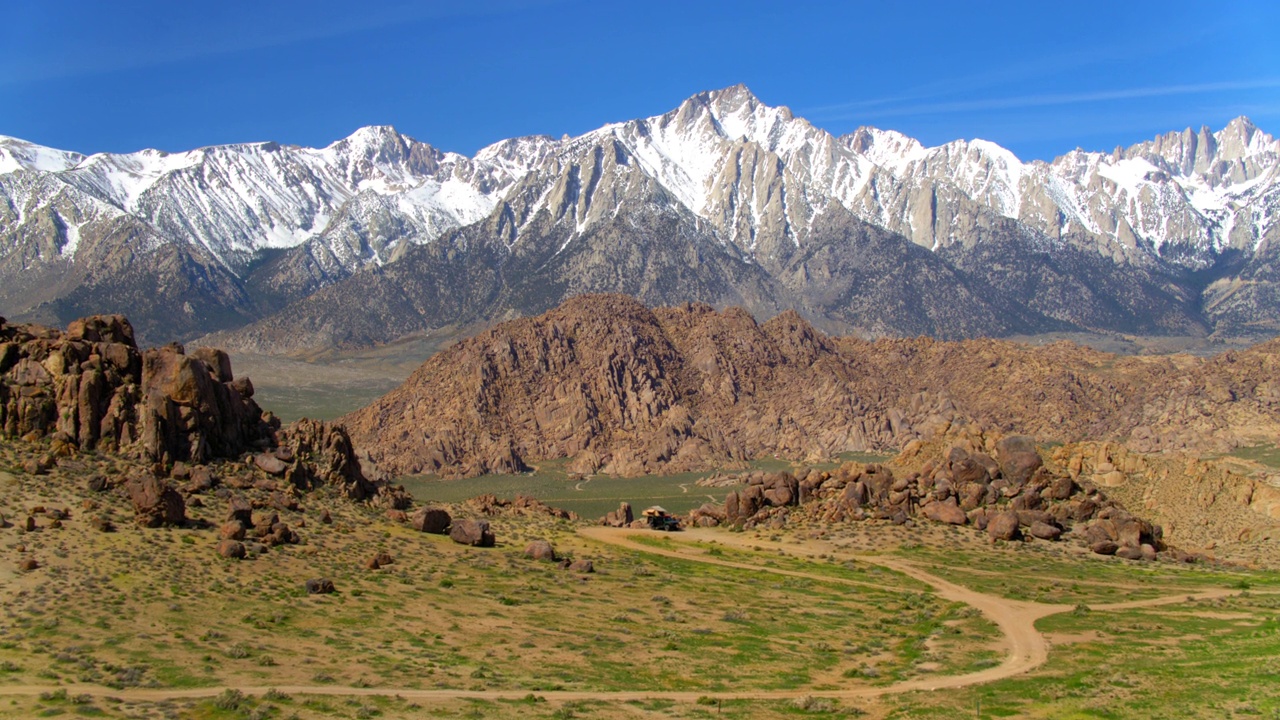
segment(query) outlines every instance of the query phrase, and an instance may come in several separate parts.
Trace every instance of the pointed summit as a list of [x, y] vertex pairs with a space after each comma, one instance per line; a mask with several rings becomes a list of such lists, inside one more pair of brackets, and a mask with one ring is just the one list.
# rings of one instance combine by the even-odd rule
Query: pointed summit
[[1248, 117], [1242, 115], [1229, 122], [1224, 129], [1215, 134], [1219, 149], [1219, 158], [1223, 160], [1237, 160], [1271, 150], [1277, 150], [1274, 138], [1261, 131]]
[[782, 125], [796, 120], [790, 109], [784, 106], [773, 107], [764, 103], [744, 84], [740, 83], [729, 87], [697, 93], [686, 100], [674, 112], [674, 119], [683, 127], [693, 127], [699, 122], [708, 123], [714, 133], [732, 140], [747, 140], [770, 145], [769, 136]]
[[703, 100], [718, 118], [733, 115], [754, 115], [759, 116], [765, 113], [775, 113], [783, 120], [793, 120], [794, 116], [790, 109], [785, 106], [770, 106], [759, 99], [745, 84], [740, 83], [726, 88], [700, 93], [693, 98]]
[[347, 137], [334, 143], [336, 145], [344, 143], [353, 148], [377, 148], [402, 144], [404, 139], [392, 125], [372, 125], [359, 128]]
[[744, 84], [740, 83], [726, 88], [699, 92], [689, 97], [676, 108], [675, 115], [683, 117], [693, 117], [705, 110], [710, 111], [713, 117], [746, 109], [750, 113], [764, 105]]
[[754, 108], [763, 105], [758, 97], [742, 82], [725, 88], [700, 93], [694, 97], [704, 97], [709, 104], [716, 105], [730, 104], [739, 106], [746, 105]]
[[417, 167], [416, 171], [434, 172], [435, 165], [440, 159], [441, 153], [426, 143], [422, 143], [400, 133], [391, 125], [374, 125], [360, 128], [347, 137], [332, 144], [327, 149], [351, 164], [352, 169], [358, 168], [357, 175], [349, 176], [357, 183], [373, 167], [380, 167], [385, 172], [400, 173], [392, 168], [409, 165]]
[[1241, 115], [1230, 121], [1224, 129], [1224, 131], [1234, 131], [1245, 132], [1250, 134], [1258, 129], [1256, 125], [1247, 116]]

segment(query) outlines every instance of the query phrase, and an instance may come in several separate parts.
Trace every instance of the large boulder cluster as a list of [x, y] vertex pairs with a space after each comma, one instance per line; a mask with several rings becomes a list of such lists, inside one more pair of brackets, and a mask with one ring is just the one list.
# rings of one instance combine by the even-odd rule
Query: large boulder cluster
[[125, 487], [139, 523], [143, 527], [182, 526], [186, 521], [186, 505], [183, 496], [164, 481], [153, 476], [146, 476], [127, 481]]
[[283, 428], [276, 434], [280, 447], [292, 462], [282, 474], [291, 486], [306, 490], [321, 487], [336, 488], [351, 500], [372, 502], [389, 508], [403, 510], [411, 506], [411, 497], [399, 487], [367, 477], [358, 458], [350, 438], [342, 426], [304, 418]]
[[267, 547], [289, 544], [297, 544], [300, 540], [299, 534], [280, 519], [280, 514], [268, 506], [255, 518], [253, 514], [254, 504], [245, 497], [233, 495], [229, 497], [226, 520], [219, 530], [219, 534], [222, 539], [237, 542], [248, 540]]
[[601, 520], [601, 524], [605, 526], [619, 528], [631, 526], [635, 519], [632, 507], [629, 502], [621, 502], [618, 509], [613, 511], [609, 511]]
[[188, 355], [179, 343], [141, 351], [136, 345], [132, 327], [123, 316], [92, 316], [71, 323], [65, 332], [34, 325], [13, 325], [0, 321], [0, 428], [9, 436], [35, 438], [52, 436], [82, 449], [120, 450], [166, 464], [178, 461], [203, 462], [272, 446], [273, 427], [252, 398], [252, 383], [233, 378], [229, 358], [223, 351], [201, 348]]
[[[254, 388], [248, 378], [235, 378], [226, 352], [202, 347], [189, 353], [178, 343], [141, 351], [136, 345], [132, 325], [120, 315], [87, 316], [70, 324], [65, 331], [29, 324], [9, 324], [0, 317], [0, 433], [30, 440], [50, 438], [54, 448], [64, 453], [77, 449], [116, 452], [151, 463], [156, 475], [186, 482], [187, 492], [210, 491], [222, 475], [228, 484], [254, 485], [274, 490], [291, 487], [306, 491], [321, 486], [337, 488], [348, 498], [405, 509], [411, 502], [406, 492], [366, 478], [347, 432], [340, 426], [307, 419], [286, 427], [253, 400]], [[179, 524], [181, 514], [170, 496], [151, 479], [130, 482], [128, 492], [145, 524]], [[245, 459], [245, 467], [211, 469], [215, 463]]]
[[494, 547], [497, 541], [488, 520], [473, 518], [454, 518], [446, 509], [435, 507], [425, 507], [420, 509], [407, 519], [410, 525], [421, 532], [435, 534], [448, 535], [455, 543], [475, 547]]
[[889, 465], [848, 463], [832, 471], [809, 469], [795, 474], [754, 472], [745, 477], [746, 487], [729, 493], [723, 505], [707, 504], [691, 512], [688, 520], [694, 526], [783, 527], [797, 510], [813, 521], [826, 524], [879, 519], [901, 525], [924, 520], [959, 526], [972, 526], [995, 541], [1076, 539], [1096, 553], [1134, 559], [1155, 559], [1164, 548], [1162, 528], [1132, 515], [1091, 481], [1048, 471], [1030, 438], [1010, 435], [977, 448], [971, 441], [951, 445], [940, 458], [922, 463], [917, 470], [895, 472]]
[[[143, 350], [136, 346], [132, 325], [120, 315], [81, 318], [62, 331], [35, 325], [8, 324], [0, 317], [0, 434], [29, 441], [45, 455], [25, 461], [24, 472], [40, 476], [64, 465], [83, 466], [83, 452], [113, 453], [125, 461], [125, 470], [91, 476], [86, 484], [93, 493], [114, 493], [131, 506], [137, 523], [144, 527], [216, 527], [215, 552], [228, 560], [259, 556], [273, 546], [295, 544], [302, 539], [281, 517], [281, 513], [301, 514], [300, 498], [319, 489], [350, 500], [369, 503], [402, 513], [413, 504], [405, 489], [368, 476], [344, 427], [306, 419], [285, 427], [253, 401], [254, 389], [248, 378], [235, 378], [227, 353], [210, 347], [188, 351], [179, 343]], [[213, 500], [228, 502], [228, 517], [220, 527], [188, 518], [188, 509], [202, 507]], [[104, 516], [97, 527], [108, 532], [115, 526]]]

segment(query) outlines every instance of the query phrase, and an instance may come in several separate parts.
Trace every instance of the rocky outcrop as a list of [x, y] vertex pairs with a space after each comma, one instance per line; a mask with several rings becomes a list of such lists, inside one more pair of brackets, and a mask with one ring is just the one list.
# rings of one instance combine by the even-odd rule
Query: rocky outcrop
[[887, 464], [847, 463], [831, 472], [808, 469], [793, 473], [748, 473], [745, 488], [729, 493], [723, 506], [706, 505], [690, 513], [689, 522], [696, 526], [730, 525], [743, 528], [780, 528], [799, 521], [824, 526], [855, 521], [879, 520], [901, 525], [920, 521], [972, 527], [997, 542], [1029, 539], [1052, 542], [1068, 540], [1090, 547], [1095, 553], [1150, 560], [1166, 549], [1162, 527], [1135, 516], [1091, 481], [1078, 481], [1045, 466], [1036, 445], [1024, 436], [1004, 436], [970, 427], [948, 436], [949, 444], [927, 459], [918, 442]]
[[535, 560], [548, 561], [557, 561], [558, 559], [553, 547], [550, 542], [544, 539], [540, 539], [531, 542], [526, 547], [524, 551], [525, 556]]
[[410, 523], [417, 531], [435, 534], [446, 534], [453, 520], [447, 511], [439, 508], [428, 508], [424, 507], [416, 511], [410, 518]]
[[1010, 541], [1021, 538], [1020, 525], [1020, 520], [1016, 512], [1006, 511], [997, 514], [987, 522], [987, 533], [992, 539]]
[[[1280, 341], [1210, 357], [1120, 357], [1061, 342], [1038, 348], [991, 340], [944, 342], [925, 338], [871, 341], [825, 336], [792, 312], [760, 324], [742, 309], [717, 310], [697, 304], [651, 310], [625, 296], [580, 296], [541, 316], [507, 322], [432, 357], [399, 388], [343, 419], [354, 440], [392, 474], [433, 473], [453, 477], [512, 471], [544, 459], [569, 458], [572, 472], [632, 475], [732, 467], [748, 459], [774, 455], [799, 460], [847, 452], [899, 448], [968, 420], [1008, 432], [1016, 429], [1037, 440], [1126, 439], [1145, 452], [1191, 448], [1218, 451], [1280, 436]], [[1035, 472], [1041, 459], [1021, 440], [1010, 439], [958, 472], [1001, 474], [1020, 482]]]
[[304, 489], [327, 487], [338, 489], [350, 500], [367, 501], [389, 508], [402, 510], [411, 507], [412, 499], [402, 488], [366, 477], [350, 437], [345, 428], [339, 425], [304, 418], [281, 429], [277, 435], [281, 450], [292, 460], [282, 475], [292, 486]]
[[0, 324], [0, 426], [6, 434], [17, 437], [55, 435], [82, 449], [120, 450], [168, 464], [178, 461], [201, 463], [273, 445], [273, 428], [264, 420], [262, 410], [234, 384], [226, 354], [208, 349], [189, 355], [177, 344], [141, 351], [135, 344], [132, 326], [121, 316], [95, 316], [72, 322], [66, 332], [30, 325]]
[[530, 517], [543, 517], [564, 520], [578, 520], [577, 514], [563, 509], [551, 506], [533, 497], [518, 493], [513, 501], [502, 499], [491, 493], [468, 498], [463, 504], [466, 511], [483, 516]]
[[[331, 487], [349, 499], [400, 509], [410, 506], [410, 498], [403, 490], [366, 476], [347, 433], [341, 426], [304, 419], [285, 428], [255, 403], [249, 379], [234, 377], [228, 354], [218, 349], [198, 348], [189, 353], [178, 343], [140, 351], [128, 320], [118, 315], [88, 317], [72, 322], [65, 331], [33, 325], [14, 325], [0, 319], [0, 433], [32, 440], [48, 437], [56, 454], [83, 451], [115, 452], [151, 463], [156, 474], [186, 481], [184, 492], [209, 492], [221, 479], [207, 464], [248, 459], [246, 466], [262, 476], [232, 475], [228, 481], [278, 489], [277, 482], [304, 491]], [[139, 514], [169, 524], [171, 513], [154, 505], [161, 499], [150, 479], [137, 481], [129, 490], [147, 509]], [[106, 491], [112, 483], [106, 478], [90, 481], [98, 491]]]
[[325, 578], [315, 578], [309, 579], [304, 583], [304, 588], [308, 594], [331, 594], [337, 591], [334, 583], [331, 579]]
[[1149, 521], [1163, 527], [1165, 540], [1185, 548], [1196, 548], [1231, 562], [1272, 565], [1277, 562], [1276, 538], [1280, 537], [1280, 474], [1272, 467], [1230, 455], [1212, 458], [1183, 453], [1145, 454], [1117, 442], [1091, 442], [1063, 444], [1044, 454], [1045, 463], [1064, 482], [1091, 483]]
[[634, 520], [634, 516], [632, 506], [626, 502], [621, 502], [618, 509], [613, 511], [609, 511], [601, 520], [601, 524], [610, 527], [620, 528], [629, 526]]
[[244, 559], [246, 556], [246, 548], [243, 543], [233, 539], [224, 539], [217, 545], [217, 552], [221, 557], [229, 559]]

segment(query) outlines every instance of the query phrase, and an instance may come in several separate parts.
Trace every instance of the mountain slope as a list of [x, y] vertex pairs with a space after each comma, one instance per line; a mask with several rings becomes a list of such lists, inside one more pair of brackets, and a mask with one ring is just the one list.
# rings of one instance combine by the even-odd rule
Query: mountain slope
[[[1025, 163], [990, 141], [958, 141], [931, 148], [895, 132], [865, 127], [839, 138], [737, 86], [695, 95], [664, 115], [618, 123], [572, 138], [528, 137], [499, 142], [468, 158], [408, 138], [387, 127], [367, 127], [323, 149], [262, 143], [213, 147], [188, 152], [81, 155], [0, 138], [0, 313], [53, 320], [93, 310], [127, 311], [146, 333], [188, 336], [286, 313], [246, 332], [252, 338], [292, 319], [368, 342], [394, 339], [393, 332], [509, 312], [538, 312], [577, 292], [624, 291], [657, 303], [691, 300], [743, 305], [760, 314], [795, 307], [822, 325], [873, 334], [929, 333], [948, 337], [1071, 329], [1190, 334], [1266, 331], [1280, 314], [1269, 261], [1280, 214], [1280, 143], [1241, 117], [1218, 132], [1185, 130], [1109, 153], [1074, 151], [1052, 161]], [[325, 299], [359, 298], [359, 286], [412, 256], [415, 270], [393, 273], [403, 293], [437, 278], [456, 295], [455, 273], [492, 275], [489, 285], [464, 291], [481, 305], [381, 298], [380, 314], [407, 302], [424, 320], [398, 319], [379, 332], [362, 331], [353, 308], [324, 308]], [[316, 294], [348, 281], [350, 290]]]

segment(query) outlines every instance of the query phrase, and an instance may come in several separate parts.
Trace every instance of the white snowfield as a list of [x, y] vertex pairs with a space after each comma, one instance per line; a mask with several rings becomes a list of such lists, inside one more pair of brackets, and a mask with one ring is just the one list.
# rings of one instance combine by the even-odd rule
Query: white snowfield
[[[318, 243], [348, 269], [386, 261], [401, 242], [424, 243], [489, 216], [500, 205], [519, 206], [517, 216], [526, 226], [552, 199], [570, 197], [562, 218], [578, 233], [656, 186], [749, 257], [782, 243], [805, 244], [820, 214], [836, 206], [934, 250], [971, 239], [965, 228], [997, 218], [1014, 220], [1026, 235], [1057, 242], [1092, 243], [1118, 261], [1179, 246], [1178, 261], [1200, 266], [1228, 247], [1252, 253], [1280, 219], [1280, 143], [1241, 117], [1217, 132], [1184, 130], [1111, 153], [1074, 151], [1049, 162], [1023, 162], [996, 143], [971, 139], [929, 148], [897, 132], [865, 127], [838, 138], [781, 108], [764, 105], [742, 85], [694, 96], [666, 115], [609, 125], [576, 138], [528, 137], [502, 141], [468, 157], [438, 150], [385, 127], [366, 127], [322, 149], [259, 143], [218, 146], [171, 154], [151, 149], [127, 154], [80, 155], [0, 136], [0, 243], [19, 235], [25, 224], [53, 214], [60, 256], [74, 257], [83, 224], [119, 214], [129, 214], [155, 231], [151, 242], [193, 243], [237, 272], [262, 250]], [[359, 234], [368, 251], [352, 252], [349, 234]]]

